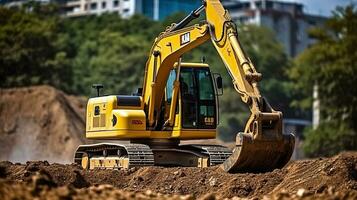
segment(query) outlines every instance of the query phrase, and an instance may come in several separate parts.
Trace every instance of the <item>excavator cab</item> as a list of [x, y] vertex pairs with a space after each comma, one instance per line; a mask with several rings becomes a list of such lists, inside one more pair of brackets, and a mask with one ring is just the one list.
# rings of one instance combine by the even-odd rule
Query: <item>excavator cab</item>
[[[218, 105], [217, 100], [216, 84], [213, 79], [209, 68], [207, 64], [196, 64], [192, 68], [189, 63], [183, 63], [184, 67], [181, 68], [179, 79], [180, 83], [179, 107], [181, 115], [181, 127], [184, 129], [215, 129], [217, 124], [217, 117], [218, 113], [216, 105]], [[166, 101], [168, 106], [170, 106], [172, 101], [172, 94], [173, 86], [175, 79], [176, 75], [176, 71], [174, 68], [170, 73], [166, 86]]]

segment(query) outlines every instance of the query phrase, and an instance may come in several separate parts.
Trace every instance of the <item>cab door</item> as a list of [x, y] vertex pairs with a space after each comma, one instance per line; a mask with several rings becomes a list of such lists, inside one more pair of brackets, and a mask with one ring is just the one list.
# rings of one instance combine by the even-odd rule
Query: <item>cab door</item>
[[183, 128], [192, 129], [216, 129], [216, 101], [212, 78], [210, 73], [209, 68], [195, 68], [182, 68], [180, 75], [180, 83], [181, 105], [181, 122]]
[[180, 78], [180, 83], [181, 105], [181, 124], [183, 128], [197, 128], [198, 126], [198, 95], [196, 79], [195, 74], [195, 70], [192, 68], [183, 68], [185, 69], [181, 69]]

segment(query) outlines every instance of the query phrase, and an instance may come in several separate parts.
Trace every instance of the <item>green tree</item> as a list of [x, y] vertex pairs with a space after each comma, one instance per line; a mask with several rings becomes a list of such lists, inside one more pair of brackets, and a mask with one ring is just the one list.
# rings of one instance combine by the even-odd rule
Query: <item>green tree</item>
[[75, 60], [76, 91], [81, 91], [86, 94], [90, 94], [90, 85], [93, 83], [103, 83], [105, 86], [105, 94], [129, 94], [134, 91], [137, 87], [141, 87], [141, 81], [144, 75], [145, 59], [147, 55], [147, 49], [151, 46], [144, 40], [137, 36], [124, 36], [120, 33], [112, 32], [105, 30], [99, 34], [98, 40], [94, 41], [85, 41], [81, 46]]
[[354, 86], [357, 85], [357, 65], [356, 67], [357, 54], [355, 49], [357, 45], [357, 15], [356, 8], [352, 5], [343, 8], [339, 6], [334, 12], [332, 18], [327, 21], [324, 27], [311, 30], [310, 35], [316, 39], [316, 44], [312, 46], [301, 54], [295, 61], [294, 65], [290, 71], [290, 75], [294, 81], [295, 90], [301, 92], [301, 98], [294, 103], [302, 108], [307, 108], [311, 107], [313, 86], [317, 84], [320, 104], [321, 123], [317, 129], [306, 132], [305, 150], [308, 156], [327, 155], [331, 155], [343, 150], [353, 150], [357, 149], [357, 88]]
[[290, 111], [289, 107], [290, 101], [288, 87], [289, 79], [286, 70], [289, 65], [289, 61], [285, 53], [282, 45], [278, 42], [274, 33], [268, 28], [249, 25], [241, 26], [239, 36], [247, 54], [249, 56], [259, 72], [263, 74], [263, 79], [258, 86], [260, 86], [262, 95], [270, 102], [274, 109], [283, 111], [285, 117], [294, 115]]
[[0, 7], [0, 69], [1, 87], [7, 87], [31, 85], [42, 84], [49, 84], [60, 88], [66, 90], [71, 83], [71, 71], [66, 53], [56, 46], [55, 42], [57, 38], [58, 27], [56, 26], [57, 22], [55, 18], [43, 18], [33, 13], [26, 13], [22, 11], [11, 10]]
[[94, 83], [103, 83], [105, 86], [105, 94], [131, 94], [137, 87], [141, 87], [141, 81], [143, 77], [147, 55], [151, 45], [151, 39], [153, 42], [157, 28], [160, 24], [140, 15], [136, 15], [128, 19], [123, 19], [116, 14], [104, 14], [100, 16], [89, 16], [76, 19], [68, 19], [64, 21], [63, 38], [71, 38], [66, 47], [73, 47], [68, 49], [71, 58], [72, 67], [74, 74], [73, 78], [74, 82], [72, 86], [72, 92], [87, 95], [91, 94], [91, 85]]

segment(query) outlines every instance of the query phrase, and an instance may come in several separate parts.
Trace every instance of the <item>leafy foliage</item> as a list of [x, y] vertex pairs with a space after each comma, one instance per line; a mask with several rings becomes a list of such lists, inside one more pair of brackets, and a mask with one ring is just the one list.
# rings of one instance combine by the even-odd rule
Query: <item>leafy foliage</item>
[[38, 15], [21, 11], [15, 11], [6, 9], [0, 7], [0, 69], [1, 87], [8, 87], [38, 84], [50, 84], [62, 88], [66, 90], [71, 83], [71, 70], [66, 52], [56, 45], [56, 41], [58, 37], [57, 33], [59, 28], [55, 19], [45, 19]]
[[259, 72], [263, 74], [263, 79], [260, 83], [261, 92], [268, 100], [276, 110], [283, 111], [285, 116], [291, 115], [288, 108], [290, 103], [288, 87], [287, 86], [289, 80], [286, 71], [289, 64], [287, 56], [284, 52], [283, 47], [277, 40], [273, 32], [267, 28], [249, 25], [241, 27], [240, 38], [242, 43], [245, 47], [246, 52], [249, 56]]
[[[184, 15], [180, 13], [176, 13], [161, 22], [156, 22], [139, 15], [134, 16], [129, 19], [123, 19], [115, 14], [104, 14], [100, 16], [89, 16], [71, 19], [61, 18], [55, 14], [57, 11], [55, 6], [42, 7], [37, 4], [31, 3], [28, 7], [18, 11], [0, 8], [0, 75], [5, 81], [1, 83], [1, 87], [23, 86], [38, 84], [49, 84], [74, 94], [91, 95], [91, 83], [105, 83], [105, 94], [129, 94], [142, 84], [145, 63], [154, 38], [169, 25], [182, 19]], [[243, 45], [258, 69], [265, 77], [261, 83], [262, 92], [277, 109], [286, 111], [289, 103], [288, 94], [285, 89], [286, 76], [284, 72], [288, 62], [281, 46], [275, 39], [272, 32], [264, 28], [252, 26], [241, 26], [239, 30], [239, 36]], [[221, 123], [219, 127], [220, 137], [225, 140], [233, 139], [238, 131], [242, 130], [249, 113], [248, 109], [241, 101], [239, 96], [232, 86], [231, 80], [221, 60], [212, 44], [208, 42], [183, 56], [183, 62], [200, 62], [203, 56], [214, 72], [223, 74], [225, 90], [224, 94], [220, 99]], [[34, 12], [26, 12], [30, 7]]]
[[346, 123], [341, 123], [337, 121], [329, 121], [327, 122], [322, 122], [316, 130], [310, 128], [305, 132], [306, 138], [304, 142], [304, 150], [305, 154], [311, 157], [326, 156], [331, 156], [341, 151], [352, 150], [356, 150], [357, 142], [356, 132], [349, 127]]
[[[140, 86], [141, 81], [147, 56], [148, 49], [150, 49], [150, 43], [146, 37], [153, 34], [148, 26], [155, 23], [140, 16], [135, 16], [129, 20], [122, 20], [119, 16], [112, 14], [108, 14], [97, 17], [92, 17], [77, 19], [69, 19], [65, 22], [67, 25], [67, 33], [74, 42], [76, 49], [73, 56], [73, 65], [74, 77], [73, 92], [80, 92], [89, 95], [91, 90], [90, 85], [94, 83], [105, 83], [105, 93], [110, 94], [128, 94], [134, 91], [136, 87]], [[129, 28], [127, 23], [134, 24], [144, 23], [144, 27], [141, 31], [137, 28], [139, 25]]]
[[[340, 150], [352, 149], [357, 149], [357, 122], [357, 88], [352, 86], [357, 85], [357, 68], [356, 64], [357, 56], [355, 49], [357, 45], [357, 9], [352, 5], [344, 8], [337, 8], [333, 17], [329, 20], [323, 28], [313, 29], [310, 34], [317, 40], [317, 43], [307, 50], [302, 53], [296, 60], [294, 66], [290, 71], [290, 76], [295, 82], [294, 89], [301, 92], [302, 96], [295, 104], [303, 108], [307, 108], [311, 106], [312, 99], [306, 97], [311, 96], [313, 85], [317, 85], [319, 97], [322, 123], [316, 130], [311, 130], [306, 133], [306, 137], [307, 141], [305, 145], [306, 153], [311, 156], [319, 154], [326, 155], [330, 155]], [[344, 139], [345, 136], [350, 139]]]

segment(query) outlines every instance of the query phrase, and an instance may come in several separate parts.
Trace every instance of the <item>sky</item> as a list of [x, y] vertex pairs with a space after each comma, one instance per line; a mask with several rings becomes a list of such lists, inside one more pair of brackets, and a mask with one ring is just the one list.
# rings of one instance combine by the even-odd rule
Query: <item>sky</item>
[[279, 0], [282, 1], [287, 1], [301, 3], [305, 5], [304, 7], [304, 11], [310, 14], [320, 15], [327, 16], [331, 16], [331, 11], [335, 9], [336, 6], [345, 6], [351, 4], [349, 3], [354, 3], [357, 7], [357, 0]]
[[[284, 1], [301, 3], [304, 4], [304, 11], [307, 13], [311, 14], [327, 16], [331, 16], [331, 11], [335, 9], [336, 6], [345, 6], [351, 4], [349, 3], [354, 3], [357, 7], [357, 0], [278, 0], [280, 1]], [[0, 0], [1, 3], [2, 0]], [[249, 0], [244, 0], [247, 1]]]

